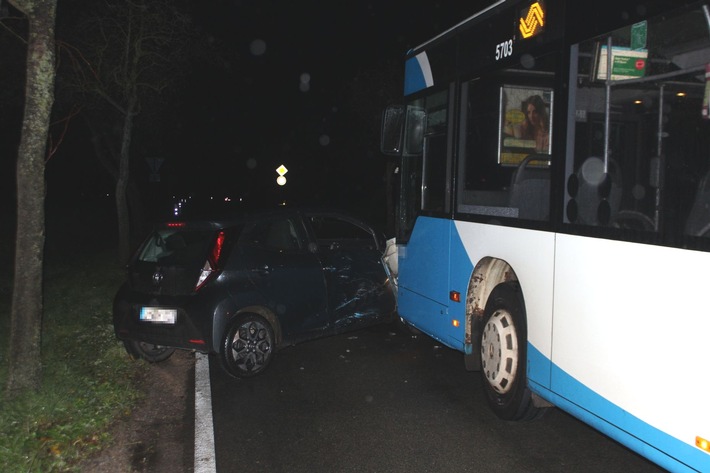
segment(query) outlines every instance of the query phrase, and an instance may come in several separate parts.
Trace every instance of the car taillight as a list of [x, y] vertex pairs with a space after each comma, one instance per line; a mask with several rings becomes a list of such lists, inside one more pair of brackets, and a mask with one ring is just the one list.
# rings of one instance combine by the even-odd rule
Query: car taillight
[[220, 231], [216, 239], [212, 252], [212, 259], [215, 263], [219, 262], [225, 237], [224, 231]]
[[220, 231], [215, 240], [211, 251], [201, 270], [194, 290], [197, 291], [203, 287], [213, 274], [219, 270], [220, 259], [222, 255], [222, 251], [225, 237], [224, 231]]

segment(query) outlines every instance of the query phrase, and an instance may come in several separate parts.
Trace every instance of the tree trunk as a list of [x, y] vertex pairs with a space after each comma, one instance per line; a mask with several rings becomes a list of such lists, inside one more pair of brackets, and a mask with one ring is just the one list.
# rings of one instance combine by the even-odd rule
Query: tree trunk
[[6, 385], [6, 394], [11, 397], [29, 389], [38, 389], [41, 384], [41, 332], [43, 305], [43, 280], [44, 233], [45, 165], [46, 147], [51, 110], [54, 100], [54, 56], [54, 33], [56, 13], [56, 0], [10, 0], [12, 4], [27, 16], [29, 23], [29, 31], [24, 115], [17, 161], [17, 226], [9, 351], [8, 355], [9, 369]]
[[[131, 175], [129, 170], [125, 192], [128, 209], [129, 219], [129, 248], [140, 242], [146, 231], [146, 225], [145, 214], [140, 192], [135, 180]], [[117, 152], [110, 138], [102, 134], [90, 123], [87, 124], [91, 135], [91, 139], [97, 159], [112, 178], [115, 186], [119, 179], [119, 167], [121, 160], [121, 151]], [[126, 133], [122, 133], [122, 141], [125, 134]], [[140, 240], [135, 240], [136, 235]], [[123, 265], [125, 260], [120, 260]]]
[[130, 147], [134, 113], [136, 100], [132, 98], [124, 116], [124, 122], [122, 132], [122, 139], [118, 170], [118, 177], [116, 183], [116, 193], [115, 197], [116, 201], [119, 245], [119, 255], [121, 263], [127, 263], [130, 256], [130, 218], [127, 195], [128, 182], [129, 178], [129, 169]]

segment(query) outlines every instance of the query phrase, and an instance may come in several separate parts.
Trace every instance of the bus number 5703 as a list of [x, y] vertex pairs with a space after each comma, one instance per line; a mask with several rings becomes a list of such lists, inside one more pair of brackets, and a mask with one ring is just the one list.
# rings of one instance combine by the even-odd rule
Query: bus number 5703
[[496, 45], [496, 49], [495, 56], [496, 60], [500, 60], [507, 57], [512, 56], [513, 52], [513, 40], [508, 40], [503, 42]]

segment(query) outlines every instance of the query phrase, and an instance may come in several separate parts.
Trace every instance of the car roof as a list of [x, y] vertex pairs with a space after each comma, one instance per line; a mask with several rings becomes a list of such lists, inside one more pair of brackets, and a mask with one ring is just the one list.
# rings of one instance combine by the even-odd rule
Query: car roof
[[267, 208], [253, 210], [247, 210], [214, 216], [205, 215], [201, 216], [177, 217], [156, 222], [156, 226], [160, 228], [173, 226], [194, 229], [216, 229], [229, 227], [252, 221], [284, 216], [296, 215], [313, 216], [325, 216], [338, 217], [364, 226], [368, 228], [372, 228], [371, 224], [348, 211], [335, 208], [307, 206]]

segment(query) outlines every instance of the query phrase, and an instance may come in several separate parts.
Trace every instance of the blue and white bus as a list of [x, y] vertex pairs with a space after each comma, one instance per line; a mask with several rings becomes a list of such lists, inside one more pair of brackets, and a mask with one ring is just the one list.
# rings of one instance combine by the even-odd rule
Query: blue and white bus
[[406, 53], [403, 106], [389, 106], [383, 115], [382, 152], [397, 157], [396, 266], [399, 313], [404, 322], [463, 354], [467, 369], [480, 371], [489, 405], [502, 420], [533, 419], [545, 406], [556, 405], [670, 471], [710, 472], [710, 43], [710, 6], [708, 1], [668, 0], [616, 0], [612, 2], [502, 0]]

